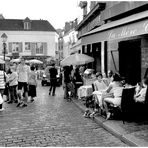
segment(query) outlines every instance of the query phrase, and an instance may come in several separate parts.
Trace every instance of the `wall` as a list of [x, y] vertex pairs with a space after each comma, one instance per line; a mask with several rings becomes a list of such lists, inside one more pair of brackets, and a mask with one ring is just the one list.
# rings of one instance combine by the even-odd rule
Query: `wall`
[[[23, 44], [23, 52], [19, 54], [23, 56], [24, 55], [31, 55], [31, 52], [26, 52], [25, 49], [25, 42], [47, 42], [47, 54], [44, 56], [55, 56], [55, 41], [57, 37], [57, 34], [54, 32], [47, 32], [37, 31], [39, 32], [33, 31], [0, 31], [0, 35], [1, 34], [5, 32], [8, 37], [7, 42], [7, 49], [8, 47], [8, 42], [22, 42]], [[0, 52], [1, 54], [2, 44], [2, 40], [0, 43]], [[10, 53], [9, 54], [10, 56]]]
[[143, 79], [146, 69], [147, 67], [148, 69], [148, 36], [143, 36], [142, 40], [141, 41], [141, 76]]
[[108, 70], [112, 70], [116, 72], [120, 71], [119, 70], [119, 60], [118, 45], [118, 41], [116, 40], [112, 41], [107, 42], [108, 46], [107, 44], [108, 50], [107, 48], [108, 52]]

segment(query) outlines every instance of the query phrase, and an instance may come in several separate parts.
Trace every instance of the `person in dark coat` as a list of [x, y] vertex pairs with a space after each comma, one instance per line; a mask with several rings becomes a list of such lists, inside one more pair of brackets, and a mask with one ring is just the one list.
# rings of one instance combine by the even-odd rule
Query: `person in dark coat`
[[[68, 100], [66, 101], [71, 100], [71, 96], [73, 96], [74, 92], [74, 85], [72, 81], [72, 77], [71, 73], [72, 69], [71, 66], [65, 66], [64, 69], [64, 81], [63, 79], [64, 83], [64, 99], [66, 99]], [[70, 91], [71, 94], [69, 94]]]
[[58, 73], [56, 67], [55, 69], [55, 64], [52, 64], [52, 66], [49, 70], [50, 76], [50, 84], [49, 95], [50, 95], [52, 91], [52, 96], [55, 96], [56, 85], [57, 83], [57, 78], [56, 77]]
[[77, 91], [79, 87], [83, 85], [83, 80], [81, 75], [80, 74], [78, 66], [75, 70], [74, 74], [74, 78], [75, 92], [75, 96], [77, 99]]

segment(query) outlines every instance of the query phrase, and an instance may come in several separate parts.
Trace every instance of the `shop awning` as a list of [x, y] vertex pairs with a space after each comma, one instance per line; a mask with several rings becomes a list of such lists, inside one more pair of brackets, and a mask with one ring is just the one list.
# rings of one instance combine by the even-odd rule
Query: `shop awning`
[[146, 34], [148, 33], [148, 11], [145, 11], [139, 14], [135, 14], [130, 16], [123, 19], [118, 20], [110, 23], [105, 24], [83, 35], [81, 39], [82, 45], [90, 44], [99, 42], [104, 41], [106, 41], [118, 39], [135, 36], [139, 35]]

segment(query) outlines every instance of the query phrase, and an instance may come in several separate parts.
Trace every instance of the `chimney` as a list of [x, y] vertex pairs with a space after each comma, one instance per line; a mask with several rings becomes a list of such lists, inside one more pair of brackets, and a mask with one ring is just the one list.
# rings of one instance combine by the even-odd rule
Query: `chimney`
[[83, 19], [87, 14], [87, 1], [80, 1], [79, 5], [82, 10], [83, 8]]

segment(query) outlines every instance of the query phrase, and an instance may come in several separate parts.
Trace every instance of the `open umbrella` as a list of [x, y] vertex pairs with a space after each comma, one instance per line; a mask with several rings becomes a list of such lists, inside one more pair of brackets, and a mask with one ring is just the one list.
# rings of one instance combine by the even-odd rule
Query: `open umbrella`
[[44, 63], [43, 62], [39, 60], [35, 59], [31, 59], [33, 60], [29, 60], [29, 63], [40, 64]]
[[16, 58], [18, 59], [13, 59], [9, 62], [15, 63], [19, 63], [20, 62], [20, 58]]
[[62, 66], [79, 65], [83, 65], [94, 61], [94, 58], [84, 54], [75, 53], [77, 54], [73, 54], [63, 59], [60, 63]]
[[[0, 59], [4, 60], [4, 56], [0, 55]], [[10, 58], [5, 56], [5, 60], [10, 60]]]

